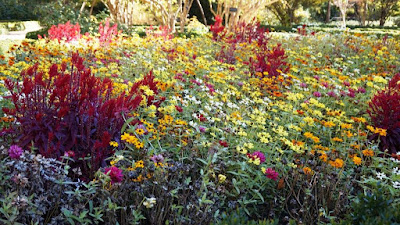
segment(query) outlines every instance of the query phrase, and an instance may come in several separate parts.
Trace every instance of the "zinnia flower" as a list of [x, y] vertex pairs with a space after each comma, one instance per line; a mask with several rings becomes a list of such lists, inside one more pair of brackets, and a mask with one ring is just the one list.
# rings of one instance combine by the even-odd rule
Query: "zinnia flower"
[[109, 174], [107, 175], [110, 176], [111, 180], [112, 185], [113, 183], [117, 183], [122, 182], [123, 178], [122, 170], [117, 168], [118, 167], [113, 166], [105, 169], [105, 174]]
[[10, 146], [10, 147], [8, 151], [10, 158], [15, 159], [19, 159], [23, 152], [23, 149], [17, 145], [14, 145]]
[[279, 175], [275, 170], [271, 168], [268, 168], [265, 170], [265, 174], [267, 178], [271, 179], [276, 181], [278, 179]]

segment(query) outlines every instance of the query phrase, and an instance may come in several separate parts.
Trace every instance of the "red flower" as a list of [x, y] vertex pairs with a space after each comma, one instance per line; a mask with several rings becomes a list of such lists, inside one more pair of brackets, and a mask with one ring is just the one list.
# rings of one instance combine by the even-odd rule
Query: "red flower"
[[122, 170], [117, 168], [118, 167], [113, 166], [105, 169], [105, 174], [109, 174], [107, 175], [110, 176], [111, 180], [112, 185], [113, 183], [117, 183], [122, 182], [123, 178]]
[[175, 107], [178, 112], [182, 112], [183, 111], [182, 107], [178, 106], [175, 106]]
[[220, 140], [219, 143], [220, 145], [224, 147], [228, 147], [228, 143], [225, 141]]

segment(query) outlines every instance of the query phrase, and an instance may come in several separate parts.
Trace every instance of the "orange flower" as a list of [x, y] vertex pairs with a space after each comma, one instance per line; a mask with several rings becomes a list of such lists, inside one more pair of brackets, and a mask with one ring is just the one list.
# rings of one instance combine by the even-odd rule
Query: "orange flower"
[[337, 159], [334, 160], [336, 161], [329, 161], [329, 164], [334, 167], [337, 168], [342, 168], [344, 165], [344, 161], [341, 159], [337, 158]]
[[368, 149], [364, 150], [363, 149], [362, 153], [364, 156], [371, 157], [375, 154], [374, 153], [372, 150]]
[[358, 165], [361, 165], [362, 161], [362, 159], [360, 157], [354, 156], [352, 160], [354, 163], [354, 164]]
[[312, 175], [313, 174], [313, 170], [312, 169], [308, 167], [304, 167], [303, 170], [303, 172], [307, 175]]

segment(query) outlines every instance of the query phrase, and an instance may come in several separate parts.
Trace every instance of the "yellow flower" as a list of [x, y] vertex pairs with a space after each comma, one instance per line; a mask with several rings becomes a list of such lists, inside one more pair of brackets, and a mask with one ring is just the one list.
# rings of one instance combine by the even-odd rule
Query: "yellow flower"
[[323, 126], [328, 127], [333, 127], [337, 125], [331, 121], [327, 121], [329, 122], [323, 122]]
[[334, 137], [333, 139], [332, 137], [332, 141], [341, 142], [343, 142], [343, 139], [336, 137]]
[[353, 127], [353, 125], [351, 124], [343, 123], [342, 125], [341, 123], [341, 128], [344, 129], [352, 129]]
[[111, 141], [109, 144], [109, 145], [114, 147], [118, 147], [118, 143], [114, 141]]
[[219, 174], [218, 176], [218, 180], [221, 184], [222, 183], [226, 180], [226, 176], [222, 174]]
[[140, 161], [135, 162], [135, 168], [144, 168], [144, 164], [143, 160], [138, 160]]
[[362, 161], [362, 159], [360, 157], [354, 156], [352, 160], [354, 163], [354, 164], [358, 165], [361, 165]]
[[247, 154], [247, 149], [243, 148], [244, 147], [237, 146], [236, 149], [239, 153], [243, 154]]
[[143, 135], [145, 133], [144, 129], [140, 128], [136, 129], [135, 132], [139, 135]]

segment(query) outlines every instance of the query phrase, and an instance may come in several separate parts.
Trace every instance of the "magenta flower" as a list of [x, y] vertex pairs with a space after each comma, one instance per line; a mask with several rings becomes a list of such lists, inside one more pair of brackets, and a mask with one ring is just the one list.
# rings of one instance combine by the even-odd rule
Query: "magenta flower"
[[307, 84], [305, 83], [301, 83], [300, 86], [302, 88], [306, 88], [307, 86]]
[[321, 93], [317, 91], [312, 94], [316, 97], [321, 97]]
[[255, 152], [250, 155], [249, 154], [249, 158], [253, 159], [254, 160], [257, 158], [259, 158], [260, 162], [260, 164], [264, 162], [265, 162], [266, 158], [264, 154], [262, 152], [258, 151]]
[[15, 159], [19, 159], [23, 152], [23, 149], [17, 145], [14, 145], [10, 146], [10, 147], [8, 151], [10, 158]]
[[279, 175], [275, 170], [271, 168], [267, 168], [265, 172], [266, 177], [268, 178], [276, 181], [278, 179]]
[[357, 91], [359, 93], [365, 93], [366, 91], [363, 87], [359, 87]]
[[336, 93], [332, 91], [330, 91], [326, 94], [331, 97], [336, 97]]
[[153, 155], [150, 159], [155, 163], [162, 163], [164, 161], [164, 157], [160, 154], [156, 155]]
[[122, 182], [123, 178], [122, 170], [117, 168], [118, 167], [113, 166], [105, 169], [105, 174], [109, 174], [107, 175], [110, 176], [111, 180], [112, 185], [113, 183], [117, 183]]

